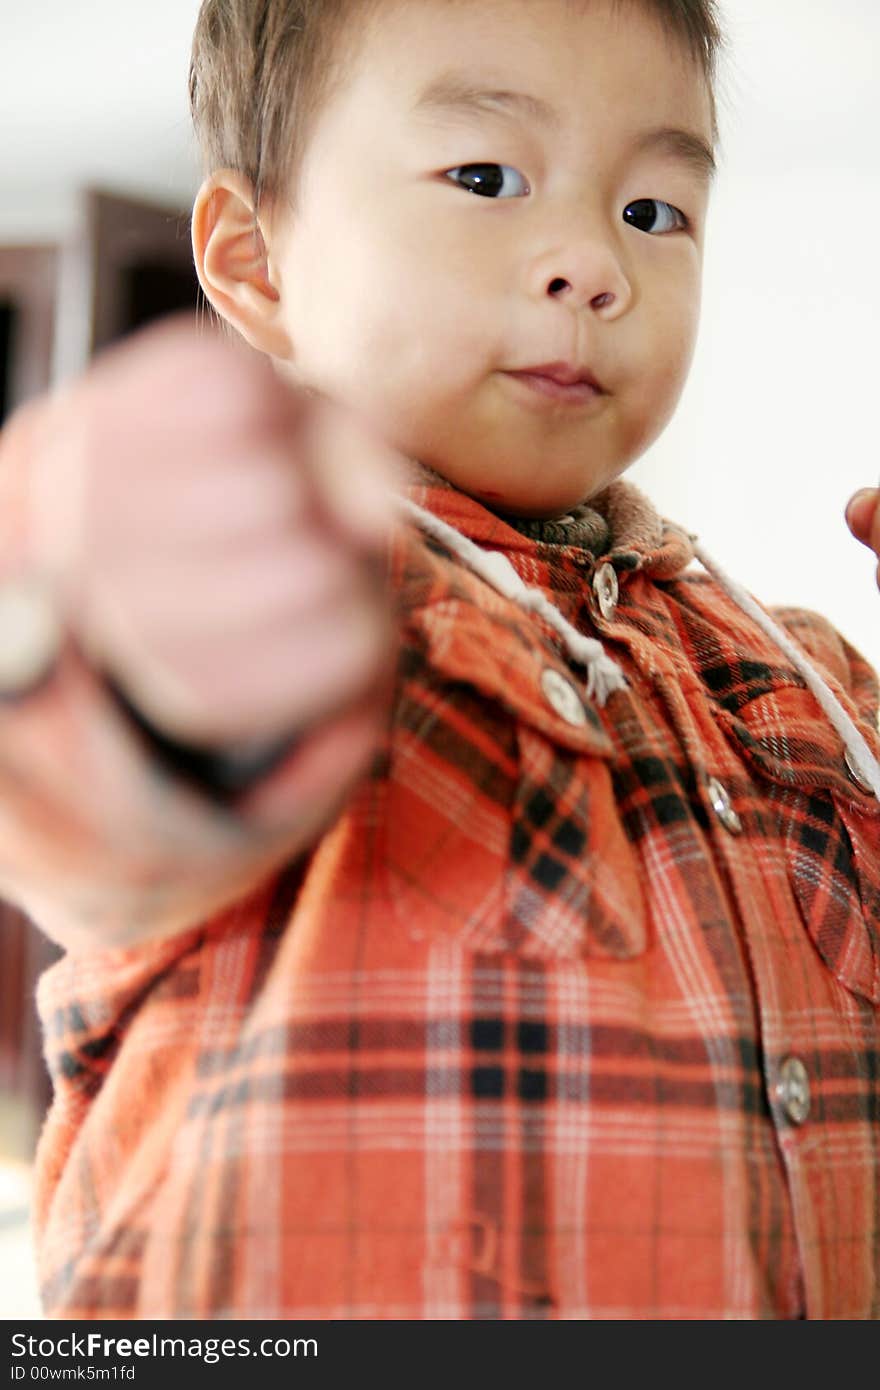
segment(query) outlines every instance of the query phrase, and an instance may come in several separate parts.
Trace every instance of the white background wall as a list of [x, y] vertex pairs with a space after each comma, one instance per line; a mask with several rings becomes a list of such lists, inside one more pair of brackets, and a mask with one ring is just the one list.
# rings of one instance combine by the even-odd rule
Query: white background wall
[[[722, 156], [720, 178], [709, 222], [703, 326], [694, 367], [678, 415], [662, 438], [628, 475], [668, 514], [699, 533], [709, 551], [766, 603], [796, 603], [821, 610], [880, 668], [880, 602], [871, 554], [848, 536], [843, 506], [855, 488], [879, 481], [880, 457], [874, 448], [880, 312], [880, 157], [875, 139], [877, 72], [880, 67], [880, 3], [863, 0], [720, 0], [730, 42], [721, 89]], [[199, 178], [186, 101], [189, 44], [199, 0], [154, 0], [140, 7], [117, 0], [0, 0], [0, 241], [52, 239], [72, 224], [75, 188], [86, 182], [186, 206]]]

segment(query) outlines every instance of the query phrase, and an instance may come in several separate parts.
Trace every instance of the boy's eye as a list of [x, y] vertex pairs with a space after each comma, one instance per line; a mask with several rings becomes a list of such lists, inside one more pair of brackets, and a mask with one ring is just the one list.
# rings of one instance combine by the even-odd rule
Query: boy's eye
[[493, 163], [481, 163], [461, 166], [446, 172], [446, 176], [455, 182], [460, 175], [462, 185], [468, 191], [484, 197], [493, 198], [523, 195], [516, 190], [516, 181], [520, 182], [526, 195], [531, 192], [530, 187], [522, 174], [514, 168]]
[[[467, 191], [488, 198], [527, 196], [531, 190], [525, 177], [515, 168], [494, 163], [478, 163], [458, 167], [446, 172], [446, 177], [461, 184]], [[689, 221], [685, 214], [670, 204], [658, 199], [641, 199], [630, 204], [624, 211], [624, 219], [639, 230], [655, 235], [689, 228]], [[521, 184], [521, 191], [517, 191], [517, 183]]]
[[642, 199], [629, 204], [623, 215], [625, 220], [631, 225], [650, 234], [662, 234], [681, 229], [687, 229], [689, 225], [687, 216], [672, 205], [658, 199]]

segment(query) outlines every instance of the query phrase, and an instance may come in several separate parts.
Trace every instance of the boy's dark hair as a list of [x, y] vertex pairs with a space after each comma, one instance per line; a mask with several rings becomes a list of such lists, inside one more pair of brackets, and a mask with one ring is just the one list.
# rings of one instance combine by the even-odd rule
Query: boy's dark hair
[[[387, 0], [203, 0], [194, 36], [190, 74], [190, 103], [205, 175], [227, 167], [247, 176], [254, 190], [256, 211], [265, 201], [285, 201], [295, 208], [298, 177], [314, 119], [346, 74], [346, 64], [366, 23]], [[716, 84], [719, 55], [725, 43], [715, 0], [612, 0], [616, 8], [634, 6], [659, 17], [669, 37], [684, 43], [693, 60], [701, 65], [711, 94], [713, 141], [718, 142]]]

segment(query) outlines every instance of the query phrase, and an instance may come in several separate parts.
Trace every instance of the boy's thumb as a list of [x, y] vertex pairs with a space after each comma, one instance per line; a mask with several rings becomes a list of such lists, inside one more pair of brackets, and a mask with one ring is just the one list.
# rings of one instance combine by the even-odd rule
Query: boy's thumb
[[307, 414], [305, 427], [308, 468], [319, 505], [333, 525], [358, 544], [374, 551], [385, 548], [395, 513], [393, 497], [402, 480], [402, 459], [352, 413], [322, 398], [316, 398]]

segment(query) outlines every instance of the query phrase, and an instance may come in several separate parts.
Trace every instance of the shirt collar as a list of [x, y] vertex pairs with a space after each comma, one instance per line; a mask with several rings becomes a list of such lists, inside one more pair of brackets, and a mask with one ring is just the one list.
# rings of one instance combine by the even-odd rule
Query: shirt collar
[[652, 503], [635, 485], [620, 478], [590, 499], [586, 507], [606, 519], [606, 545], [601, 554], [585, 550], [582, 545], [554, 538], [564, 532], [564, 523], [554, 522], [541, 539], [517, 529], [517, 519], [497, 514], [425, 465], [408, 459], [401, 492], [416, 504], [426, 509], [481, 546], [504, 552], [516, 564], [518, 560], [581, 565], [610, 561], [622, 575], [639, 571], [655, 579], [672, 579], [686, 569], [695, 558], [694, 537], [681, 527], [661, 517]]

